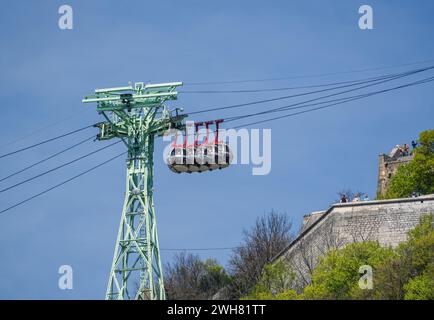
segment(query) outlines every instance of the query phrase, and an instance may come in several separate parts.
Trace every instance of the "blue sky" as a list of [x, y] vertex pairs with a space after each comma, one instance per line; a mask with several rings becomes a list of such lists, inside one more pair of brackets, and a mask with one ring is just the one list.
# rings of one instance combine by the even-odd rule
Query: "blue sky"
[[[4, 3], [0, 15], [0, 52], [1, 120], [0, 154], [99, 121], [95, 106], [82, 104], [81, 99], [98, 87], [122, 86], [131, 81], [159, 82], [176, 81], [193, 82], [290, 77], [404, 64], [434, 58], [434, 23], [432, 18], [434, 3], [427, 1], [306, 1], [166, 1], [162, 3], [143, 1], [67, 1], [74, 11], [74, 30], [60, 30], [57, 26], [59, 1], [19, 1]], [[161, 248], [233, 247], [240, 243], [243, 228], [248, 228], [256, 218], [273, 209], [287, 213], [293, 221], [296, 231], [304, 214], [327, 208], [342, 188], [361, 189], [373, 196], [376, 190], [377, 156], [398, 143], [410, 142], [420, 131], [432, 128], [434, 114], [432, 83], [333, 108], [257, 126], [272, 129], [272, 169], [268, 176], [252, 176], [250, 166], [234, 166], [222, 171], [199, 175], [176, 175], [167, 169], [162, 160], [163, 141], [158, 141], [155, 153], [155, 200]], [[125, 161], [119, 158], [103, 168], [0, 216], [0, 298], [61, 299], [103, 299], [123, 201]], [[85, 160], [0, 195], [0, 210], [88, 168], [121, 151], [123, 147], [119, 145]], [[92, 129], [50, 144], [0, 160], [0, 175], [4, 176], [97, 132]], [[179, 100], [170, 104], [191, 111], [276, 96], [276, 93], [258, 94], [214, 95], [180, 94]], [[257, 88], [313, 84], [363, 78], [408, 69], [408, 67], [380, 71], [315, 78], [300, 78], [283, 81], [220, 86], [219, 89]], [[15, 179], [0, 182], [1, 188], [97, 148], [108, 142], [90, 142]], [[358, 7], [363, 4], [372, 5], [374, 12], [374, 30], [363, 31], [358, 28]], [[201, 115], [190, 120], [210, 120], [287, 104], [282, 102], [243, 109]], [[62, 291], [57, 286], [59, 265], [70, 264], [74, 271], [74, 289]], [[213, 257], [226, 264], [231, 251], [200, 251], [202, 257]], [[163, 264], [171, 261], [174, 253], [162, 250]], [[185, 85], [184, 89], [204, 89], [217, 87], [194, 87]]]

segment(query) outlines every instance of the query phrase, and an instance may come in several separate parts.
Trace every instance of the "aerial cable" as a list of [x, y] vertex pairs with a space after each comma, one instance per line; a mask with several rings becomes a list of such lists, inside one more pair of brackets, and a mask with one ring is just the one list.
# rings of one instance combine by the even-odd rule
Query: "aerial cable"
[[344, 81], [330, 83], [326, 83], [313, 85], [297, 86], [287, 87], [273, 88], [251, 89], [229, 90], [181, 90], [177, 93], [192, 93], [196, 94], [198, 93], [202, 94], [227, 93], [256, 93], [265, 92], [284, 91], [291, 90], [306, 89], [326, 87], [334, 86], [353, 83], [357, 86], [357, 82], [379, 80], [393, 76], [393, 74], [391, 75], [381, 76], [365, 78], [361, 79]]
[[270, 102], [276, 101], [309, 95], [339, 89], [345, 88], [367, 83], [371, 85], [364, 86], [354, 89], [350, 91], [344, 91], [344, 93], [362, 89], [371, 86], [376, 85], [408, 76], [429, 70], [434, 68], [433, 66], [427, 68], [419, 69], [414, 70], [388, 76], [383, 79], [375, 80], [368, 80], [364, 81], [354, 84], [350, 84], [324, 89], [296, 94], [267, 99], [261, 100], [250, 101], [250, 102], [232, 105], [212, 108], [195, 111], [188, 113], [188, 115], [191, 115], [209, 112], [236, 108]]
[[[407, 74], [403, 75], [397, 76], [391, 79], [383, 80], [379, 82], [374, 83], [351, 89], [346, 90], [331, 94], [315, 98], [308, 100], [295, 103], [288, 106], [281, 107], [273, 109], [271, 110], [275, 110], [288, 109], [286, 108], [302, 105], [327, 98], [336, 96], [355, 91], [382, 84], [388, 82], [401, 78], [408, 76], [410, 74]], [[263, 111], [256, 113], [247, 115], [243, 115], [226, 118], [225, 121], [228, 122], [248, 117], [255, 115], [259, 115], [264, 114], [269, 112], [267, 111]], [[434, 68], [433, 66], [429, 69]], [[417, 72], [421, 72], [423, 71], [419, 71]], [[400, 85], [399, 88], [401, 87]]]
[[[368, 97], [392, 91], [433, 81], [434, 77], [430, 77], [423, 79], [389, 88], [379, 90], [351, 96], [347, 97], [343, 97], [334, 99], [312, 103], [307, 103], [310, 101], [305, 101], [281, 107], [271, 109], [256, 113], [254, 113], [232, 117], [224, 118], [225, 123], [234, 121], [249, 117], [268, 114], [268, 113], [281, 112], [290, 110], [299, 109], [315, 106], [331, 103], [334, 105], [337, 105], [333, 102], [341, 102], [337, 104], [340, 104]], [[196, 132], [184, 135], [184, 139], [187, 137], [194, 136], [197, 134]], [[247, 124], [250, 125], [265, 122], [267, 121], [260, 121]], [[243, 126], [237, 126], [235, 127], [225, 128], [227, 129], [235, 129]], [[311, 111], [322, 109], [322, 107], [320, 108], [311, 109]]]
[[302, 109], [314, 106], [322, 105], [330, 103], [338, 102], [342, 101], [346, 102], [356, 98], [360, 99], [372, 95], [367, 93], [368, 94], [363, 94], [347, 97], [338, 98], [329, 100], [312, 103], [305, 104], [304, 102], [300, 105], [301, 104], [296, 104], [282, 107], [274, 108], [260, 112], [247, 114], [234, 117], [225, 118], [224, 120], [226, 123], [250, 117], [268, 114], [270, 113], [281, 112], [291, 110]]
[[117, 155], [93, 167], [74, 176], [56, 185], [44, 190], [43, 191], [32, 196], [0, 211], [0, 215], [1, 214], [25, 203], [46, 193], [55, 189], [88, 173], [122, 156], [126, 154], [128, 152], [124, 152], [122, 153]]
[[[307, 113], [323, 109], [342, 104], [353, 101], [388, 92], [404, 88], [423, 84], [428, 83], [434, 81], [434, 77], [429, 77], [424, 79], [389, 88], [357, 95], [324, 101], [319, 102], [295, 107], [293, 105], [271, 109], [260, 113], [250, 114], [243, 116], [239, 116], [237, 119], [227, 118], [224, 119], [225, 122], [229, 122], [252, 116], [266, 114], [275, 112], [279, 112], [303, 108], [334, 102], [325, 106], [310, 109], [273, 118], [266, 119], [253, 122], [228, 128], [225, 130], [242, 128], [244, 127], [271, 121], [292, 116], [295, 116], [300, 114]], [[197, 133], [187, 135], [189, 136], [193, 136]]]
[[[319, 107], [301, 111], [280, 116], [257, 121], [240, 125], [233, 127], [233, 129], [243, 128], [244, 127], [267, 122], [281, 119], [298, 115], [315, 111], [323, 109], [328, 108], [345, 103], [352, 101], [361, 99], [366, 97], [369, 95], [359, 95], [361, 96], [350, 97], [346, 100]], [[422, 84], [432, 82], [434, 81], [434, 77], [430, 77], [413, 83], [404, 85], [391, 89], [384, 90], [375, 94], [383, 93], [401, 88], [413, 86]]]
[[49, 128], [56, 126], [61, 123], [76, 117], [80, 115], [89, 109], [84, 109], [86, 110], [81, 110], [64, 118], [48, 124], [42, 127], [36, 129], [30, 132], [11, 141], [1, 144], [0, 147], [1, 148], [5, 147], [9, 145], [14, 144], [19, 141], [23, 140], [29, 137], [33, 136], [37, 133], [41, 132]]
[[82, 144], [95, 138], [95, 135], [92, 135], [92, 136], [81, 141], [75, 144], [51, 155], [45, 158], [25, 167], [4, 177], [0, 179], [0, 183], [1, 182], [16, 175], [25, 171], [42, 163], [47, 161], [76, 147]]
[[434, 77], [430, 77], [413, 82], [393, 87], [358, 95], [329, 100], [316, 103], [299, 105], [300, 104], [295, 104], [287, 106], [275, 108], [256, 113], [238, 116], [224, 119], [226, 123], [227, 122], [235, 121], [241, 119], [253, 116], [261, 115], [270, 113], [274, 112], [278, 112], [308, 107], [333, 102], [344, 100], [351, 100], [355, 98], [359, 99], [369, 97], [375, 95], [384, 93], [408, 87], [422, 84], [433, 81]]
[[[236, 117], [228, 118], [223, 119], [225, 123], [239, 120], [245, 118], [253, 116], [266, 114], [276, 112], [280, 112], [297, 109], [301, 109], [309, 107], [321, 105], [333, 102], [339, 102], [343, 103], [364, 98], [372, 95], [375, 93], [369, 93], [353, 96], [340, 98], [308, 104], [298, 105], [300, 106], [295, 106], [289, 105], [291, 106], [282, 107], [286, 109], [274, 108], [263, 112], [257, 113], [244, 115]], [[224, 128], [225, 130], [234, 129], [238, 129], [244, 126], [240, 125], [234, 127]], [[195, 132], [182, 136], [185, 137], [195, 136], [199, 133]], [[244, 125], [247, 126], [259, 123], [263, 122], [261, 121], [251, 123]], [[309, 110], [313, 111], [317, 110], [317, 108]], [[335, 105], [337, 104], [332, 104]], [[300, 112], [303, 113], [305, 112]]]
[[13, 185], [0, 190], [0, 193], [2, 193], [9, 190], [40, 177], [52, 172], [69, 165], [83, 159], [115, 145], [123, 141], [120, 140], [113, 143], [100, 148], [94, 151], [74, 159], [56, 167], [46, 171], [27, 179]]
[[293, 98], [305, 96], [325, 92], [340, 89], [366, 83], [371, 83], [380, 80], [368, 80], [360, 83], [351, 84], [324, 89], [312, 91], [289, 95], [266, 99], [252, 101], [244, 103], [212, 108], [189, 112], [188, 115], [191, 115], [204, 113], [223, 110], [236, 108], [264, 103]]
[[76, 130], [71, 131], [55, 137], [42, 141], [37, 143], [20, 149], [1, 155], [0, 154], [0, 159], [29, 149], [48, 143], [73, 134], [76, 133], [80, 132], [89, 128], [94, 127], [93, 123], [92, 125], [87, 126]]
[[433, 63], [434, 59], [429, 59], [427, 60], [417, 61], [409, 63], [380, 67], [360, 69], [345, 71], [337, 72], [333, 72], [318, 74], [305, 75], [284, 77], [274, 78], [250, 79], [246, 80], [218, 81], [200, 82], [184, 82], [184, 86], [211, 85], [233, 84], [238, 83], [260, 82], [275, 81], [288, 80], [292, 79], [313, 78], [325, 77], [330, 76], [337, 75], [375, 71], [398, 68], [407, 66], [418, 65], [426, 63]]

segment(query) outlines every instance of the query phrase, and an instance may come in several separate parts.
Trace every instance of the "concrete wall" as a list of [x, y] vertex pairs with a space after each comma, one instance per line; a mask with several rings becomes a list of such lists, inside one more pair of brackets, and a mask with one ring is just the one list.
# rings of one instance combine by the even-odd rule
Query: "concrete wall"
[[316, 265], [319, 256], [324, 255], [328, 250], [341, 247], [348, 243], [372, 240], [378, 241], [381, 245], [394, 247], [407, 238], [407, 232], [416, 226], [422, 214], [434, 213], [434, 195], [424, 197], [390, 200], [370, 201], [353, 203], [335, 204], [323, 213], [317, 212], [312, 216], [313, 222], [307, 220], [308, 224], [304, 226], [296, 239], [273, 260], [286, 259], [297, 274], [297, 285], [299, 289], [306, 285], [310, 282], [310, 273]]

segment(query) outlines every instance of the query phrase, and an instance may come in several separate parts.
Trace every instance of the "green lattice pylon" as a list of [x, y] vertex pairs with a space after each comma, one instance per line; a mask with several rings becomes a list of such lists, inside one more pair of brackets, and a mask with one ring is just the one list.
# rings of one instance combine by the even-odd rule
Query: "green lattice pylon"
[[119, 137], [127, 147], [127, 168], [125, 197], [108, 285], [105, 299], [165, 299], [165, 294], [159, 248], [156, 218], [153, 201], [153, 157], [155, 136], [161, 135], [166, 131], [173, 128], [183, 129], [184, 115], [172, 115], [164, 105], [164, 101], [176, 99], [175, 88], [183, 83], [148, 84], [138, 83], [133, 86], [95, 90], [95, 95], [84, 98], [83, 102], [98, 102], [97, 111], [101, 113], [107, 121], [96, 125], [101, 129], [97, 137], [100, 141]]

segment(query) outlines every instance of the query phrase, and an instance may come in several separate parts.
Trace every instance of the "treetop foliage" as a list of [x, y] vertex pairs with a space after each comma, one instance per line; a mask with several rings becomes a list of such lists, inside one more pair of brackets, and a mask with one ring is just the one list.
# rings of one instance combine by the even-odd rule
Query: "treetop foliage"
[[419, 140], [418, 139], [419, 145], [414, 151], [414, 158], [410, 163], [403, 165], [397, 169], [397, 171], [391, 179], [385, 194], [383, 195], [378, 195], [378, 198], [383, 199], [388, 199], [408, 197], [414, 192], [422, 194], [434, 194], [434, 130], [427, 130], [420, 133]]
[[[370, 241], [349, 244], [343, 248], [331, 250], [320, 259], [312, 274], [312, 282], [301, 292], [297, 293], [291, 289], [290, 281], [294, 276], [289, 264], [280, 259], [276, 264], [266, 266], [261, 280], [245, 299], [338, 299], [418, 299], [423, 300], [434, 299], [434, 225], [433, 214], [426, 214], [421, 219], [420, 223], [408, 233], [408, 239], [396, 248], [383, 247], [377, 242]], [[373, 268], [373, 289], [362, 289], [359, 285], [360, 276], [359, 268], [365, 264]]]

